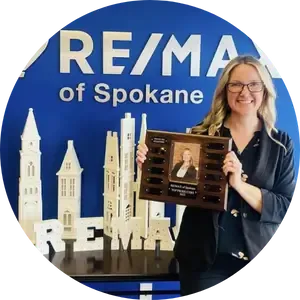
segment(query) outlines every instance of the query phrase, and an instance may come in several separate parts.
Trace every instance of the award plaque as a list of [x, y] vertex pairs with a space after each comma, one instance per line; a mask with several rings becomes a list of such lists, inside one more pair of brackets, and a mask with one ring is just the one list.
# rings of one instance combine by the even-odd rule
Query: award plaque
[[227, 153], [231, 150], [232, 142], [231, 138], [210, 136], [193, 134], [187, 134], [147, 130], [145, 142], [148, 148], [147, 158], [142, 166], [142, 172], [139, 198], [141, 199], [173, 203], [189, 206], [197, 206], [202, 208], [221, 211], [226, 210], [227, 206], [227, 200], [228, 186], [227, 179], [222, 170], [223, 162]]

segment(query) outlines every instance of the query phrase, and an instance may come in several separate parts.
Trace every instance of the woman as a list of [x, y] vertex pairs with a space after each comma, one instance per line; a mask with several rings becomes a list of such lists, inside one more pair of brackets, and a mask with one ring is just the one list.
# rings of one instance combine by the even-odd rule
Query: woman
[[193, 164], [193, 160], [192, 156], [191, 151], [189, 148], [185, 148], [182, 154], [181, 155], [181, 161], [175, 164], [175, 165], [171, 173], [171, 179], [174, 180], [195, 181], [197, 173], [196, 169]]
[[[176, 241], [174, 251], [180, 267], [180, 280], [182, 296], [203, 290], [223, 281], [244, 267], [250, 260], [254, 258], [269, 241], [282, 221], [289, 206], [295, 187], [295, 175], [293, 161], [293, 144], [287, 133], [275, 129], [276, 112], [275, 107], [275, 100], [276, 96], [271, 77], [263, 65], [256, 59], [251, 56], [238, 56], [229, 62], [223, 71], [215, 91], [210, 111], [203, 121], [192, 129], [192, 133], [199, 134], [217, 135], [231, 137], [233, 141], [233, 150], [226, 155], [223, 167], [223, 173], [229, 178], [228, 207], [226, 212], [220, 213], [193, 207], [187, 207], [183, 216], [179, 234]], [[144, 160], [147, 150], [146, 145], [140, 145], [137, 154], [137, 161], [140, 166]]]

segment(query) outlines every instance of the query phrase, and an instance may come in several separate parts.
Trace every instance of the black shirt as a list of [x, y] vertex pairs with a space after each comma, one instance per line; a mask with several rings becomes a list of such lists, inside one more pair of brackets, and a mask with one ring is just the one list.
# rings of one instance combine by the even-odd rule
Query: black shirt
[[[241, 259], [248, 260], [248, 256], [242, 228], [242, 222], [240, 212], [243, 199], [241, 197], [233, 188], [229, 187], [228, 194], [227, 211], [222, 212], [219, 217], [219, 230], [218, 253], [224, 253], [232, 255]], [[235, 153], [242, 164], [243, 173], [246, 178], [251, 178], [255, 168], [258, 156], [258, 152], [260, 141], [260, 131], [257, 131], [251, 140], [242, 152], [242, 153], [239, 152], [233, 140], [232, 141], [232, 149]], [[222, 130], [222, 136], [231, 137], [230, 129], [223, 127]]]

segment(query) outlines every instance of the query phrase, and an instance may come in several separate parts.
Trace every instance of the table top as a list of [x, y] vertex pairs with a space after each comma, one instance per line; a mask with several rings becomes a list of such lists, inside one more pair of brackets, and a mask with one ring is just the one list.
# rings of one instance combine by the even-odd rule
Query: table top
[[178, 265], [176, 260], [173, 255], [173, 251], [136, 250], [98, 250], [96, 251], [72, 252], [71, 254], [66, 252], [60, 252], [49, 255], [45, 255], [47, 259], [60, 270], [71, 277], [79, 281], [144, 281], [165, 281], [178, 280]]

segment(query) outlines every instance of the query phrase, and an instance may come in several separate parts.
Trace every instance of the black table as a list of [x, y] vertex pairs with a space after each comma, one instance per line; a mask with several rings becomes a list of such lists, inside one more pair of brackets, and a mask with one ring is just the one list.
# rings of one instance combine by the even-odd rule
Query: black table
[[83, 281], [87, 280], [106, 281], [114, 281], [151, 280], [178, 280], [178, 265], [173, 255], [172, 251], [161, 251], [158, 257], [154, 251], [146, 250], [142, 250], [120, 251], [116, 250], [108, 251], [99, 250], [97, 251], [74, 252], [73, 257], [66, 257], [65, 252], [55, 253], [51, 260], [47, 254], [46, 257], [59, 269], [66, 274], [77, 280]]
[[[107, 250], [103, 250], [79, 252], [73, 252], [67, 251], [65, 252], [51, 253], [45, 257], [60, 270], [74, 279], [84, 284], [94, 282], [144, 282], [167, 281], [178, 281], [178, 265], [172, 251], [131, 250]], [[179, 294], [179, 290], [164, 290], [155, 291], [114, 291], [104, 291], [107, 293], [115, 295], [150, 294]]]

